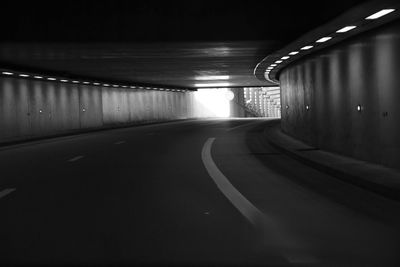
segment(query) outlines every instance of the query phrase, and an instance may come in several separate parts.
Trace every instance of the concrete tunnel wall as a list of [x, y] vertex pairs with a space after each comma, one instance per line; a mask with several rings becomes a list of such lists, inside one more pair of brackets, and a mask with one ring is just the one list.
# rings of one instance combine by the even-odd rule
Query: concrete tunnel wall
[[[314, 146], [360, 159], [400, 169], [400, 21], [395, 21], [379, 28], [351, 38], [294, 63], [290, 65], [281, 72], [279, 77], [281, 86], [282, 110], [282, 126], [283, 131]], [[361, 111], [357, 110], [357, 105], [361, 105]]]
[[196, 92], [179, 92], [129, 89], [63, 83], [55, 81], [46, 81], [23, 79], [15, 77], [0, 77], [0, 143], [3, 143], [78, 132], [94, 129], [114, 127], [152, 122], [157, 122], [180, 119], [207, 117], [215, 116], [196, 99]]

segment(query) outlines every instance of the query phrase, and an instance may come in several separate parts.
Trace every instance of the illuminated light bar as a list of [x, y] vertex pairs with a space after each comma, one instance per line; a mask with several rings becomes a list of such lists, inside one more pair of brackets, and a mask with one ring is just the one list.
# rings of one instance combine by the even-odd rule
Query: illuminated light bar
[[193, 86], [197, 87], [228, 87], [232, 84], [226, 82], [224, 83], [212, 83], [196, 84]]
[[335, 32], [338, 33], [344, 33], [352, 30], [356, 28], [358, 26], [348, 26], [344, 27], [340, 29], [337, 31]]
[[111, 86], [108, 84], [103, 84], [103, 86], [107, 87]]
[[310, 45], [311, 46], [305, 46], [300, 49], [302, 50], [308, 50], [314, 47]]
[[289, 56], [285, 56], [280, 59], [284, 60], [291, 58]]
[[274, 67], [278, 65], [276, 64], [271, 64], [270, 66]]
[[91, 83], [86, 81], [84, 82], [82, 83], [84, 84], [89, 84]]
[[126, 88], [128, 87], [125, 85], [121, 87]]
[[365, 18], [367, 20], [372, 20], [377, 19], [390, 13], [396, 10], [394, 9], [384, 9], [371, 15]]
[[274, 62], [278, 64], [284, 62], [282, 60], [278, 60]]
[[230, 78], [230, 76], [228, 75], [214, 75], [212, 76], [201, 76], [195, 77], [195, 80], [201, 80], [199, 81], [210, 80], [229, 80]]
[[95, 85], [97, 86], [101, 84], [96, 82], [92, 84]]
[[299, 53], [298, 51], [292, 51], [294, 52], [290, 52], [289, 55], [295, 55]]
[[14, 75], [14, 73], [10, 72], [3, 71], [2, 74], [7, 75]]
[[119, 85], [113, 84], [112, 86], [117, 88], [118, 86], [119, 88]]
[[65, 79], [61, 79], [63, 80], [59, 80], [64, 83], [70, 82], [69, 81]]
[[56, 78], [50, 77], [48, 77], [47, 80], [54, 81], [56, 80]]
[[326, 37], [321, 38], [315, 42], [319, 43], [322, 43], [328, 41], [332, 39], [333, 38], [328, 36]]
[[76, 83], [76, 84], [80, 82], [76, 80], [73, 80], [72, 83]]
[[30, 75], [26, 74], [19, 74], [20, 77], [25, 77], [23, 78], [30, 77]]
[[43, 77], [41, 76], [35, 75], [34, 78], [37, 79], [43, 79]]
[[130, 86], [131, 89], [135, 89], [137, 87], [133, 86]]

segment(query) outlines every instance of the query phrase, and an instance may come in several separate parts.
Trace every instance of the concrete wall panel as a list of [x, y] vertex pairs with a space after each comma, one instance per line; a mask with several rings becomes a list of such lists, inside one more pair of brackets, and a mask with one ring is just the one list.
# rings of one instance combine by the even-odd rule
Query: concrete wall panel
[[[289, 134], [318, 147], [360, 159], [393, 167], [400, 168], [400, 108], [398, 104], [400, 97], [400, 78], [398, 74], [400, 69], [400, 22], [396, 21], [379, 28], [330, 47], [290, 65], [281, 72], [280, 76], [282, 104], [282, 129]], [[361, 105], [361, 111], [357, 110], [357, 105]], [[310, 110], [306, 110], [305, 106], [309, 104]]]

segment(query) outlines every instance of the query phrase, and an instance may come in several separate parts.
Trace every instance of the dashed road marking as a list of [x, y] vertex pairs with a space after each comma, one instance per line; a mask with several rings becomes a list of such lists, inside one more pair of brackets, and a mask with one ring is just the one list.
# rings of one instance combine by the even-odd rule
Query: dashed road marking
[[114, 143], [115, 145], [119, 145], [127, 142], [125, 141], [119, 141]]
[[74, 162], [79, 160], [85, 157], [82, 155], [78, 156], [77, 156], [68, 160], [68, 162]]
[[1, 198], [11, 193], [17, 189], [15, 188], [8, 188], [6, 189], [5, 189], [1, 191], [0, 192], [0, 198]]

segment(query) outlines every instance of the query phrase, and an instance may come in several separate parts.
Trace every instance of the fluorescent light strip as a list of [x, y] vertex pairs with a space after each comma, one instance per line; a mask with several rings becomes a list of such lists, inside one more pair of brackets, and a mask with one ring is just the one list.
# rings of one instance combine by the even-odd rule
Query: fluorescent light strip
[[199, 76], [195, 77], [195, 80], [203, 81], [212, 80], [229, 80], [230, 78], [230, 76], [228, 75], [214, 75], [210, 76]]
[[19, 74], [19, 77], [25, 77], [23, 78], [30, 77], [30, 75], [26, 74]]
[[10, 72], [3, 71], [2, 74], [7, 75], [14, 75], [14, 73]]
[[76, 80], [75, 80], [71, 82], [74, 83], [76, 84], [80, 82]]
[[107, 87], [111, 86], [108, 84], [103, 84], [103, 86]]
[[224, 83], [212, 83], [196, 84], [193, 86], [197, 87], [228, 87], [232, 84], [226, 82]]
[[322, 43], [328, 41], [332, 39], [333, 38], [328, 36], [326, 37], [321, 38], [315, 42], [319, 43]]
[[97, 85], [96, 86], [100, 85], [100, 83], [94, 82], [93, 85]]
[[278, 60], [274, 62], [278, 64], [284, 62], [282, 60]]
[[131, 89], [135, 89], [137, 87], [133, 86], [130, 86]]
[[273, 67], [277, 66], [277, 64], [273, 63], [275, 64], [272, 64], [269, 66]]
[[291, 58], [289, 56], [285, 56], [280, 59], [284, 60]]
[[65, 79], [61, 79], [63, 80], [59, 80], [64, 83], [70, 82], [69, 81]]
[[56, 78], [50, 77], [48, 77], [47, 80], [54, 81], [56, 80]]
[[344, 33], [352, 30], [356, 28], [358, 26], [348, 26], [344, 27], [336, 31], [336, 33]]
[[308, 50], [314, 47], [312, 46], [305, 46], [300, 49], [302, 50]]
[[34, 78], [37, 79], [43, 79], [43, 77], [41, 76], [35, 75]]
[[116, 84], [112, 85], [112, 86], [117, 88], [118, 87], [120, 86], [118, 85], [114, 85]]
[[377, 19], [390, 13], [396, 10], [394, 9], [384, 9], [371, 15], [365, 18], [367, 20], [372, 20]]
[[295, 55], [299, 53], [298, 51], [292, 51], [294, 52], [290, 52], [289, 55]]
[[86, 81], [84, 82], [82, 83], [84, 84], [89, 84], [91, 83]]

